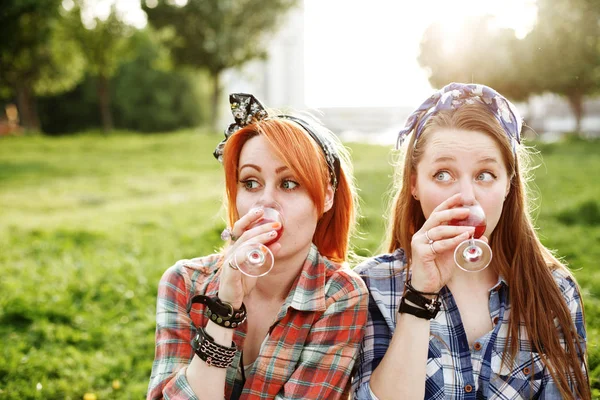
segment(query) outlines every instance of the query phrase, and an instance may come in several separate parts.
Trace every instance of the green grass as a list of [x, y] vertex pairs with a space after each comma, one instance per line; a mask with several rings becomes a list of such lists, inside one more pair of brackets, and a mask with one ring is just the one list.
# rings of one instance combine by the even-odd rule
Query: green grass
[[[220, 166], [210, 154], [221, 136], [184, 131], [168, 135], [145, 136], [125, 133], [114, 136], [84, 135], [60, 138], [32, 137], [3, 138], [0, 143], [0, 336], [0, 399], [82, 399], [85, 393], [93, 393], [100, 399], [142, 399], [146, 390], [154, 352], [154, 314], [157, 283], [163, 271], [179, 259], [207, 254], [220, 246], [219, 233], [224, 227], [221, 205], [223, 181]], [[600, 257], [600, 186], [595, 175], [600, 169], [600, 142], [569, 141], [565, 143], [539, 146], [544, 164], [536, 170], [541, 206], [536, 215], [543, 243], [557, 250], [574, 269], [584, 289], [589, 335], [590, 359], [594, 388], [600, 389], [600, 271], [595, 266]], [[380, 247], [383, 236], [386, 200], [392, 173], [388, 147], [350, 144], [362, 201], [361, 236], [354, 239], [357, 255], [370, 255]]]

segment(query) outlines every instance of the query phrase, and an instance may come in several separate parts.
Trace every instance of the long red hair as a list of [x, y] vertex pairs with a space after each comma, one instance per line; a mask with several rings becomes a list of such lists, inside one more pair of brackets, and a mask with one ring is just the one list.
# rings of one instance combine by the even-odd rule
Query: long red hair
[[[409, 265], [411, 258], [411, 238], [421, 227], [425, 221], [420, 205], [411, 195], [411, 179], [427, 145], [429, 132], [443, 128], [468, 130], [486, 133], [493, 137], [500, 149], [511, 181], [510, 191], [505, 201], [500, 219], [489, 240], [494, 256], [491, 267], [507, 280], [509, 287], [509, 299], [511, 306], [508, 329], [511, 338], [521, 338], [520, 323], [535, 350], [540, 353], [550, 373], [557, 384], [563, 398], [591, 399], [588, 374], [582, 371], [581, 364], [585, 364], [587, 373], [587, 359], [568, 307], [552, 275], [552, 270], [559, 269], [575, 280], [571, 273], [540, 241], [535, 231], [528, 202], [527, 169], [530, 156], [521, 145], [517, 158], [514, 154], [506, 133], [485, 105], [472, 104], [450, 111], [442, 111], [429, 118], [416, 144], [413, 134], [408, 143], [402, 170], [397, 180], [400, 187], [391, 206], [392, 216], [389, 232], [390, 242], [388, 248], [390, 252], [403, 246]], [[509, 360], [514, 358], [519, 348], [518, 340], [510, 340], [507, 349]], [[564, 338], [565, 348], [561, 345], [561, 334]]]
[[324, 213], [324, 205], [327, 187], [330, 182], [329, 172], [323, 151], [317, 143], [298, 125], [291, 121], [279, 118], [271, 118], [250, 124], [234, 133], [225, 143], [223, 160], [225, 175], [227, 211], [229, 223], [232, 225], [239, 217], [236, 206], [236, 201], [239, 177], [238, 172], [239, 157], [244, 144], [251, 138], [257, 135], [263, 135], [278, 156], [294, 174], [299, 183], [307, 190], [317, 210], [319, 218], [313, 238], [313, 242], [317, 247], [320, 254], [335, 262], [346, 262], [349, 250], [349, 241], [355, 225], [356, 211], [356, 192], [347, 153], [344, 148], [331, 133], [315, 122], [311, 123], [312, 129], [318, 129], [321, 134], [328, 137], [329, 141], [335, 145], [341, 162], [340, 174], [337, 178], [338, 183], [331, 209]]

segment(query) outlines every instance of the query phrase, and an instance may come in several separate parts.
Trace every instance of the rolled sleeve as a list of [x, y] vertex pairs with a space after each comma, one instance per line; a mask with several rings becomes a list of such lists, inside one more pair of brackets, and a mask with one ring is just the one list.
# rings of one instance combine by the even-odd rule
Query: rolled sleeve
[[186, 377], [185, 372], [194, 354], [190, 343], [193, 330], [193, 324], [187, 312], [186, 307], [189, 291], [189, 279], [186, 274], [181, 272], [181, 266], [175, 265], [166, 271], [160, 281], [158, 291], [156, 319], [156, 341], [155, 356], [147, 396], [147, 400], [163, 399], [197, 399]]

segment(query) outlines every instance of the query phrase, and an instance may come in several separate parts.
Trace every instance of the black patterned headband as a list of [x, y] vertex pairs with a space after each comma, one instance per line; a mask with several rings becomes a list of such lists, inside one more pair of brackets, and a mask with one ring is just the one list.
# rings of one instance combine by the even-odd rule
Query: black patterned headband
[[[240, 93], [232, 93], [229, 97], [232, 112], [235, 122], [229, 125], [225, 131], [225, 139], [218, 144], [213, 154], [219, 162], [223, 163], [223, 150], [226, 142], [232, 134], [246, 126], [257, 121], [266, 120], [271, 118], [265, 108], [257, 98], [250, 94]], [[309, 123], [299, 118], [288, 115], [277, 115], [275, 118], [285, 119], [293, 122], [300, 126], [319, 146], [323, 151], [329, 170], [332, 187], [336, 190], [340, 171], [340, 160], [337, 152], [333, 144], [311, 127]]]

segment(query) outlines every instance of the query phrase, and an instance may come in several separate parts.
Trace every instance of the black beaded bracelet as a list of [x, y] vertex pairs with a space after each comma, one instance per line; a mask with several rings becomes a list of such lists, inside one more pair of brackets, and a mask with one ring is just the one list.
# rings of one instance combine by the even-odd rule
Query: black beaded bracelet
[[240, 310], [235, 310], [230, 303], [224, 302], [217, 297], [213, 297], [202, 295], [195, 295], [190, 301], [187, 308], [188, 312], [191, 310], [192, 304], [197, 303], [205, 304], [208, 308], [207, 313], [208, 318], [215, 323], [220, 326], [231, 329], [235, 328], [244, 322], [245, 322], [247, 315], [245, 305], [242, 303]]
[[220, 368], [226, 368], [232, 365], [234, 360], [237, 348], [234, 342], [232, 342], [232, 346], [228, 347], [217, 344], [211, 336], [202, 328], [198, 328], [197, 333], [191, 341], [191, 345], [194, 350], [196, 355], [208, 365]]

